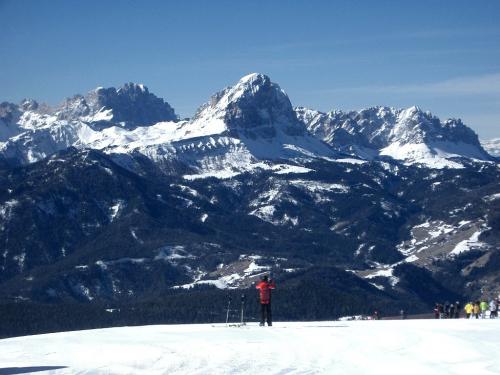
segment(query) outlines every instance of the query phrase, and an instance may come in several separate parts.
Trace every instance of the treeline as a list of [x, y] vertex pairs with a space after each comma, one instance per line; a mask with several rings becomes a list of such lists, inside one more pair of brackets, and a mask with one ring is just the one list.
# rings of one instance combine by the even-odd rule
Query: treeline
[[[46, 304], [27, 302], [11, 303], [0, 303], [0, 338], [63, 331], [137, 325], [225, 322], [229, 297], [231, 298], [230, 315], [230, 322], [238, 322], [240, 318], [241, 296], [245, 295], [245, 320], [249, 322], [259, 321], [258, 295], [256, 289], [236, 290], [221, 290], [205, 286], [189, 290], [174, 290], [148, 301], [124, 304], [107, 302]], [[383, 316], [398, 315], [401, 308], [410, 313], [428, 312], [427, 307], [415, 302], [401, 302], [395, 297], [373, 288], [350, 274], [331, 268], [319, 268], [304, 275], [297, 274], [279, 283], [272, 300], [274, 320], [285, 321], [332, 320], [342, 316], [357, 315], [372, 315], [375, 310], [380, 311]], [[350, 285], [348, 291], [342, 286]]]

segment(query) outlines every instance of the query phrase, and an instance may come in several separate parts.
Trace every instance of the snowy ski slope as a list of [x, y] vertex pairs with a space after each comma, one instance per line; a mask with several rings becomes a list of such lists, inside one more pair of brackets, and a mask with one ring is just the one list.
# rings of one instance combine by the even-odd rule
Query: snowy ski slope
[[0, 374], [19, 373], [57, 374], [299, 374], [418, 374], [422, 375], [437, 374], [500, 374], [500, 320], [459, 320], [358, 321], [340, 322], [278, 322], [272, 327], [257, 327], [254, 322], [245, 327], [226, 327], [222, 325], [166, 325], [116, 328], [59, 333], [0, 340]]

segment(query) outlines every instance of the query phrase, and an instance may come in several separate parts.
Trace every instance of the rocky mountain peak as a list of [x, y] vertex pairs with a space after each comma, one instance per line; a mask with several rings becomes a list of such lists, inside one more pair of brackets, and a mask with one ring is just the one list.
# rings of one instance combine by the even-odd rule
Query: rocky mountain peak
[[20, 113], [19, 110], [18, 106], [12, 103], [8, 102], [4, 102], [0, 103], [0, 121], [1, 121], [5, 123], [9, 123], [13, 122], [16, 118], [18, 118]]
[[443, 121], [429, 112], [414, 106], [404, 109], [397, 109], [390, 107], [374, 107], [352, 112], [333, 111], [326, 113], [300, 108], [295, 109], [298, 117], [307, 127], [309, 131], [337, 149], [364, 157], [372, 158], [381, 155], [391, 156], [396, 159], [414, 163], [423, 163], [435, 168], [436, 164], [442, 167], [459, 165], [442, 161], [446, 158], [464, 157], [485, 160], [490, 158], [480, 145], [477, 135], [460, 120], [450, 119]]
[[25, 111], [34, 111], [38, 110], [40, 106], [38, 102], [36, 100], [32, 99], [23, 99], [20, 104], [20, 107]]
[[124, 128], [131, 129], [141, 126], [147, 126], [164, 121], [176, 121], [178, 118], [173, 108], [166, 102], [162, 99], [149, 92], [148, 88], [141, 84], [127, 83], [118, 89], [113, 87], [107, 88], [99, 87], [84, 96], [78, 95], [66, 100], [60, 108], [58, 112], [58, 118], [69, 120], [84, 117], [86, 121], [92, 124], [94, 128], [102, 129], [111, 126], [120, 126]]
[[396, 122], [390, 135], [390, 140], [394, 142], [407, 143], [425, 143], [448, 142], [469, 144], [481, 148], [478, 138], [474, 131], [468, 127], [464, 125], [460, 119], [449, 119], [442, 121], [437, 117], [428, 112], [424, 112], [419, 108], [415, 106], [399, 111]]
[[303, 127], [299, 122], [288, 97], [284, 91], [265, 74], [253, 73], [241, 78], [238, 83], [215, 94], [207, 104], [200, 108], [194, 119], [196, 121], [209, 121], [213, 119], [223, 120], [232, 135], [253, 138], [261, 137], [270, 138], [276, 136], [278, 129], [289, 135], [298, 135], [303, 133]]
[[17, 135], [19, 131], [16, 123], [17, 123], [20, 117], [21, 113], [18, 106], [12, 103], [6, 102], [2, 102], [0, 105], [0, 142], [3, 142], [7, 140], [11, 137]]

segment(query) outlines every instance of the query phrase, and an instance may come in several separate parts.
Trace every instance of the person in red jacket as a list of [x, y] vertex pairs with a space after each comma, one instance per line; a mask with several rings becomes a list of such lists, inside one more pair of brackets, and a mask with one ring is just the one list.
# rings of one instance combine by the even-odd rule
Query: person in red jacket
[[275, 288], [275, 284], [273, 280], [269, 280], [267, 275], [262, 278], [262, 279], [256, 286], [257, 289], [259, 289], [261, 309], [261, 319], [260, 326], [264, 326], [266, 319], [268, 326], [272, 326], [271, 298], [271, 290]]

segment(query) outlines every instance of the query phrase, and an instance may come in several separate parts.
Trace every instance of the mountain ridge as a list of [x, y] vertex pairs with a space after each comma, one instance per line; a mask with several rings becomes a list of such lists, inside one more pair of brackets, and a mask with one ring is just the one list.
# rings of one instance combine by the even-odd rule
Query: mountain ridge
[[[0, 116], [4, 137], [1, 142], [0, 175], [0, 297], [57, 303], [74, 300], [92, 303], [96, 301], [139, 301], [173, 291], [204, 287], [245, 288], [269, 270], [286, 285], [316, 285], [336, 281], [330, 286], [382, 301], [400, 300], [424, 310], [436, 300], [500, 288], [497, 269], [499, 236], [499, 172], [497, 160], [483, 154], [474, 133], [458, 120], [443, 121], [415, 107], [403, 110], [380, 107], [359, 111], [322, 113], [292, 106], [286, 93], [265, 75], [252, 74], [216, 94], [189, 120], [163, 121], [145, 126], [114, 126], [108, 111], [96, 105], [91, 113], [78, 97], [67, 113], [82, 113], [76, 117], [61, 118], [31, 101], [0, 105]], [[136, 84], [129, 89], [141, 97], [147, 91]], [[401, 158], [391, 147], [407, 152]], [[447, 146], [459, 145], [460, 153]], [[104, 124], [96, 125], [96, 115]]]
[[[108, 139], [104, 143], [123, 146], [128, 149], [127, 138], [140, 142], [141, 133], [144, 138], [162, 137], [166, 143], [213, 135], [229, 137], [233, 143], [237, 140], [255, 146], [258, 139], [269, 141], [277, 140], [277, 135], [282, 134], [285, 139], [274, 145], [253, 148], [259, 159], [276, 158], [295, 141], [293, 137], [304, 136], [305, 143], [294, 150], [311, 147], [330, 157], [334, 154], [309, 137], [310, 133], [337, 151], [349, 154], [353, 157], [369, 160], [386, 156], [406, 163], [422, 165], [433, 168], [451, 167], [460, 168], [461, 164], [452, 159], [458, 157], [487, 161], [492, 159], [482, 148], [476, 134], [459, 120], [451, 119], [442, 122], [436, 117], [414, 106], [406, 109], [396, 109], [388, 107], [377, 107], [351, 112], [334, 111], [325, 113], [300, 107], [293, 108], [286, 93], [266, 75], [253, 73], [244, 77], [236, 84], [213, 95], [210, 101], [201, 106], [193, 118], [187, 121], [180, 121], [170, 105], [149, 92], [146, 86], [130, 83], [117, 90], [113, 88], [97, 88], [85, 96], [78, 95], [66, 100], [62, 105], [51, 111], [40, 111], [37, 101], [24, 100], [19, 106], [9, 103], [3, 103], [0, 112], [1, 151], [7, 158], [17, 160], [22, 163], [38, 160], [66, 147], [100, 147], [97, 139]], [[159, 129], [152, 135], [137, 128], [155, 126]], [[174, 128], [178, 130], [170, 137], [164, 135]], [[282, 151], [271, 152], [271, 146]], [[177, 125], [167, 125], [168, 122], [178, 122]], [[107, 132], [111, 127], [117, 130]]]
[[[452, 159], [461, 158], [490, 161], [490, 157], [482, 148], [474, 132], [459, 120], [451, 119], [442, 122], [436, 117], [415, 107], [404, 109], [381, 107], [349, 112], [335, 111], [325, 113], [300, 107], [293, 108], [286, 93], [266, 75], [253, 73], [241, 78], [235, 85], [214, 94], [210, 100], [200, 107], [192, 120], [180, 121], [170, 105], [149, 92], [146, 86], [129, 83], [118, 89], [97, 88], [85, 96], [78, 95], [68, 99], [60, 106], [50, 111], [45, 108], [40, 109], [37, 101], [25, 100], [19, 106], [3, 102], [0, 113], [0, 152], [9, 159], [22, 163], [33, 162], [70, 146], [82, 148], [103, 147], [109, 145], [126, 152], [143, 139], [161, 139], [155, 144], [172, 157], [170, 144], [200, 137], [224, 137], [223, 143], [232, 143], [237, 149], [242, 147], [250, 154], [242, 158], [266, 159], [293, 158], [304, 154], [331, 157], [340, 152], [365, 160], [388, 157], [410, 164], [418, 164], [432, 168], [462, 168], [461, 163]], [[314, 140], [311, 135], [329, 146]], [[210, 139], [204, 144], [215, 143]]]
[[459, 120], [449, 119], [443, 122], [429, 112], [424, 112], [419, 108], [415, 106], [405, 109], [397, 109], [390, 107], [374, 107], [358, 111], [345, 112], [341, 111], [334, 111], [326, 113], [311, 110], [301, 107], [296, 108], [297, 115], [306, 125], [309, 131], [334, 147], [349, 153], [369, 159], [373, 159], [380, 156], [388, 156], [407, 163], [420, 163], [429, 167], [461, 167], [456, 162], [444, 160], [456, 157], [462, 157], [480, 160], [492, 160], [490, 156], [483, 150], [476, 134]]

